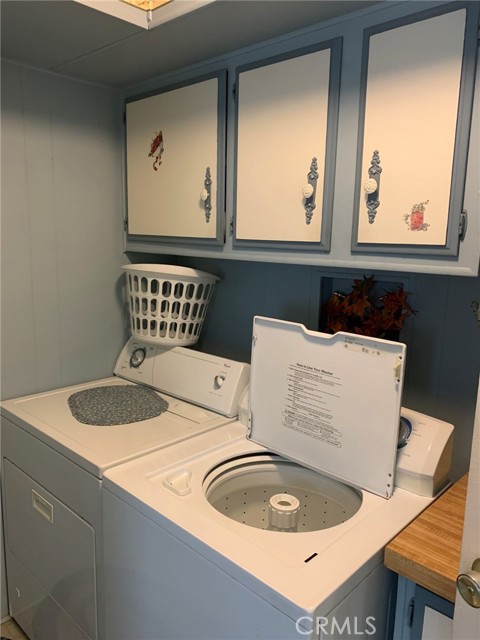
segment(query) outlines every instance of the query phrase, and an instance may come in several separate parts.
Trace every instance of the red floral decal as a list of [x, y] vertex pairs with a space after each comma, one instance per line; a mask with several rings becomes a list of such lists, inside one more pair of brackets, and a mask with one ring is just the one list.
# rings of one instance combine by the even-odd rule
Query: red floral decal
[[430, 225], [424, 222], [424, 218], [426, 206], [429, 200], [416, 204], [412, 207], [410, 213], [403, 215], [404, 220], [408, 226], [411, 231], [427, 231]]
[[163, 132], [161, 131], [156, 134], [150, 145], [150, 151], [148, 155], [150, 157], [154, 157], [153, 168], [156, 172], [159, 166], [163, 163], [161, 159], [164, 151]]

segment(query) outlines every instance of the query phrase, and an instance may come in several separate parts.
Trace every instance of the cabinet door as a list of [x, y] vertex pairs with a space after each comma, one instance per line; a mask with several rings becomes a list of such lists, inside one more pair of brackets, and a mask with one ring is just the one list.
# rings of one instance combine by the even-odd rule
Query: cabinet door
[[204, 242], [222, 242], [224, 233], [224, 136], [226, 72], [221, 72], [191, 84], [165, 89], [160, 93], [139, 99], [134, 99], [126, 104], [126, 160], [128, 233], [132, 235], [161, 237], [163, 241], [198, 239]]
[[478, 3], [454, 3], [455, 12], [452, 5], [395, 22], [368, 30], [365, 34], [362, 111], [363, 127], [360, 133], [355, 206], [357, 216], [354, 232], [353, 250], [394, 253], [457, 254], [459, 245], [473, 90], [477, 41]]
[[341, 40], [337, 39], [323, 45], [320, 49], [291, 53], [288, 58], [270, 60], [259, 65], [239, 68], [237, 75], [237, 110], [235, 243], [284, 247], [289, 243], [302, 243], [301, 248], [329, 249], [338, 107]]

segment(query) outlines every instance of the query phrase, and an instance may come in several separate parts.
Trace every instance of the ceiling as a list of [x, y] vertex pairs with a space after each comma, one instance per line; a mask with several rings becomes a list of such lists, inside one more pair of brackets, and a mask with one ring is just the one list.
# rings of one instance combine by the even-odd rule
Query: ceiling
[[1, 0], [1, 57], [75, 78], [117, 88], [126, 88], [150, 78], [218, 56], [255, 43], [355, 11], [376, 3], [381, 0], [219, 0], [163, 24], [149, 31], [70, 0]]

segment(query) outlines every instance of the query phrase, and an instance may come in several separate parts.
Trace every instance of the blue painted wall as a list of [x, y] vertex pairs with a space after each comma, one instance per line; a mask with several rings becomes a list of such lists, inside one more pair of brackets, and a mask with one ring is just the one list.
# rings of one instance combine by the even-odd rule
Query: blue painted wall
[[2, 326], [1, 389], [2, 399], [62, 386], [109, 375], [125, 335], [124, 314], [118, 282], [124, 258], [122, 251], [122, 156], [120, 96], [119, 92], [2, 61], [2, 155], [1, 320]]

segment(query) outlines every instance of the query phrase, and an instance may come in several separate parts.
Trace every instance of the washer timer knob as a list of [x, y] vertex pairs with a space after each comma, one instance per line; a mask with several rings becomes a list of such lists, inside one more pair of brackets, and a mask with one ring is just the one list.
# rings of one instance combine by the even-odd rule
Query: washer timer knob
[[400, 449], [406, 446], [409, 438], [412, 432], [412, 425], [411, 421], [401, 415], [400, 419], [399, 430], [397, 444], [397, 449]]
[[146, 355], [146, 350], [142, 347], [137, 347], [132, 353], [130, 359], [130, 366], [134, 368], [138, 368], [142, 364], [145, 359]]

